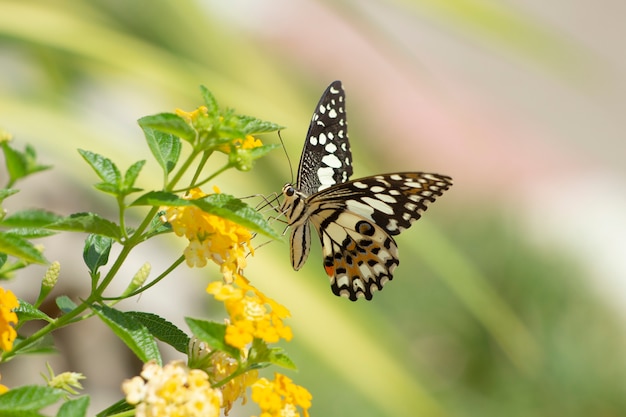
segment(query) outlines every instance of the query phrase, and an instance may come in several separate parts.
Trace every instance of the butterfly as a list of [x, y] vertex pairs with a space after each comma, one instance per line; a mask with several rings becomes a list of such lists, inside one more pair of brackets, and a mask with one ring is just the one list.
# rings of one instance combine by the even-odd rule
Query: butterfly
[[310, 251], [311, 239], [310, 224], [316, 229], [321, 242], [324, 268], [330, 280], [331, 289], [335, 295], [346, 297], [353, 301], [359, 298], [371, 299], [375, 291], [381, 290], [386, 283], [392, 279], [395, 268], [399, 265], [398, 248], [393, 237], [409, 227], [427, 208], [428, 204], [432, 202], [452, 185], [452, 178], [443, 175], [419, 172], [402, 172], [372, 176], [350, 181], [353, 172], [351, 152], [348, 137], [345, 106], [345, 93], [340, 81], [334, 81], [323, 93], [312, 117], [300, 161], [295, 185], [288, 183], [282, 188], [283, 202], [280, 209], [291, 229], [290, 240], [290, 255], [293, 268], [298, 271], [304, 264]]

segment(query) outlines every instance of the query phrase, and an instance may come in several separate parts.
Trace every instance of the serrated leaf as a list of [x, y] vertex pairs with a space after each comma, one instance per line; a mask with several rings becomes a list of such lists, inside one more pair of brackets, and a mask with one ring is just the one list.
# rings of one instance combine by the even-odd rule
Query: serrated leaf
[[109, 159], [101, 155], [85, 150], [79, 149], [78, 151], [85, 160], [94, 170], [98, 176], [100, 178], [106, 183], [112, 184], [114, 186], [119, 186], [121, 183], [121, 173], [115, 164]]
[[277, 124], [271, 122], [265, 121], [249, 116], [240, 115], [242, 116], [238, 116], [239, 120], [240, 129], [244, 135], [251, 135], [256, 134], [267, 133], [283, 129], [283, 127]]
[[69, 401], [67, 401], [62, 405], [57, 413], [56, 417], [82, 417], [86, 416], [87, 410], [91, 399], [87, 396], [83, 396]]
[[56, 222], [46, 226], [46, 228], [53, 230], [80, 232], [95, 234], [109, 237], [119, 241], [122, 236], [119, 226], [115, 223], [106, 219], [105, 219], [94, 213], [75, 213]]
[[63, 217], [49, 211], [38, 209], [29, 209], [16, 212], [4, 218], [0, 224], [7, 227], [42, 227], [55, 222], [63, 218]]
[[140, 160], [131, 165], [127, 170], [124, 176], [123, 182], [124, 190], [128, 193], [133, 187], [142, 169], [146, 162], [145, 160]]
[[145, 205], [154, 206], [187, 206], [191, 205], [190, 201], [179, 197], [175, 194], [167, 192], [161, 191], [152, 191], [143, 195], [133, 202], [131, 206]]
[[213, 95], [207, 87], [201, 85], [200, 88], [204, 103], [208, 110], [208, 115], [214, 117], [218, 115], [219, 108], [217, 101]]
[[50, 168], [49, 166], [39, 165], [36, 161], [36, 154], [34, 150], [31, 146], [26, 146], [25, 152], [20, 152], [20, 151], [11, 147], [7, 142], [3, 142], [1, 146], [5, 156], [5, 164], [10, 178], [13, 181], [23, 178], [33, 173]]
[[145, 131], [146, 128], [155, 130], [166, 133], [169, 133], [189, 142], [193, 142], [196, 137], [196, 132], [184, 119], [177, 115], [172, 113], [161, 113], [156, 115], [146, 116], [141, 118], [137, 121], [141, 128]]
[[34, 245], [27, 240], [19, 236], [4, 232], [0, 232], [0, 252], [23, 260], [29, 263], [35, 263], [44, 264], [48, 263], [47, 261], [40, 251], [35, 248]]
[[225, 342], [226, 325], [225, 324], [185, 317], [185, 320], [193, 334], [200, 340], [207, 343], [213, 350], [220, 350], [226, 352], [239, 361], [240, 353], [239, 349], [232, 347]]
[[54, 320], [31, 304], [19, 298], [19, 306], [14, 310], [18, 317], [20, 323], [32, 320], [44, 320], [48, 322], [52, 322]]
[[11, 389], [0, 396], [0, 415], [4, 416], [11, 412], [34, 412], [54, 403], [60, 399], [64, 393], [62, 390], [44, 386], [29, 385]]
[[142, 312], [128, 312], [127, 314], [131, 316], [146, 327], [154, 337], [171, 346], [181, 353], [187, 353], [190, 339], [188, 335], [172, 323], [155, 314]]
[[112, 239], [100, 235], [90, 234], [85, 241], [83, 253], [83, 259], [92, 274], [96, 273], [100, 267], [105, 265], [108, 261], [109, 256], [112, 245]]
[[76, 308], [77, 306], [68, 296], [64, 295], [56, 298], [55, 301], [56, 304], [63, 313], [66, 314], [70, 312]]
[[144, 363], [154, 359], [160, 365], [162, 365], [162, 360], [156, 342], [148, 329], [131, 315], [104, 305], [95, 305], [92, 309], [131, 350]]
[[179, 138], [173, 134], [164, 132], [150, 128], [144, 127], [144, 134], [149, 147], [153, 155], [166, 174], [170, 173], [176, 165], [179, 159], [182, 146]]

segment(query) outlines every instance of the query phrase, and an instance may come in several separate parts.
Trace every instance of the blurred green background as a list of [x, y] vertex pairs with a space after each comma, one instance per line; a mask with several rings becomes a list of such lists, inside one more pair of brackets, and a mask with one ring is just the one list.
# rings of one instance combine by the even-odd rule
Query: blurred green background
[[[397, 170], [431, 171], [453, 176], [456, 185], [411, 229], [398, 238], [401, 263], [392, 282], [370, 302], [353, 303], [331, 295], [316, 242], [306, 268], [296, 273], [290, 269], [287, 245], [276, 242], [262, 247], [245, 271], [252, 282], [292, 310], [295, 339], [285, 346], [300, 368], [289, 376], [312, 392], [314, 416], [626, 416], [625, 303], [626, 199], [623, 128], [626, 57], [623, 53], [625, 5], [618, 2], [566, 1], [403, 0], [325, 1], [22, 1], [0, 1], [0, 126], [13, 133], [17, 144], [35, 144], [43, 161], [56, 169], [29, 179], [19, 197], [7, 201], [7, 210], [41, 205], [62, 214], [92, 210], [113, 217], [113, 203], [91, 191], [96, 179], [75, 150], [80, 147], [109, 156], [124, 168], [149, 154], [136, 120], [144, 115], [180, 108], [190, 110], [201, 104], [198, 85], [206, 85], [223, 105], [288, 127], [281, 133], [293, 166], [297, 163], [313, 107], [329, 82], [340, 78], [345, 86], [356, 177]], [[94, 413], [120, 397], [120, 381], [137, 373], [139, 366], [106, 328], [90, 321], [57, 334], [61, 355], [21, 359], [1, 368], [2, 382], [9, 386], [39, 382], [44, 360], [51, 361], [56, 371], [85, 372]], [[123, 308], [153, 311], [184, 327], [182, 316], [220, 315], [204, 292], [205, 283], [219, 276], [214, 267], [199, 271], [183, 270]], [[256, 165], [252, 174], [231, 173], [216, 180], [222, 191], [240, 196], [278, 192], [291, 177], [285, 153], [278, 151]], [[90, 286], [80, 257], [82, 236], [45, 240], [47, 258], [62, 262], [59, 293], [82, 297]], [[129, 277], [146, 260], [158, 271], [178, 256], [179, 244], [164, 239], [143, 249], [128, 269]], [[38, 276], [32, 271], [5, 285], [30, 302], [38, 289]], [[149, 163], [139, 183], [146, 188], [157, 187], [161, 176], [155, 163]], [[251, 415], [256, 409], [233, 409], [230, 416]], [[276, 134], [264, 138], [264, 142], [279, 143]]]

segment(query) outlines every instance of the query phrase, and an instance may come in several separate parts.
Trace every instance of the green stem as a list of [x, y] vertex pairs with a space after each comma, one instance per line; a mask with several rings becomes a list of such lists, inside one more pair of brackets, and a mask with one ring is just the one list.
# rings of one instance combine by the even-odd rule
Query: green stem
[[156, 278], [152, 282], [128, 294], [125, 294], [119, 297], [102, 297], [102, 300], [112, 301], [116, 301], [132, 297], [141, 293], [152, 287], [165, 277], [182, 263], [185, 259], [184, 255], [179, 257], [175, 262]]

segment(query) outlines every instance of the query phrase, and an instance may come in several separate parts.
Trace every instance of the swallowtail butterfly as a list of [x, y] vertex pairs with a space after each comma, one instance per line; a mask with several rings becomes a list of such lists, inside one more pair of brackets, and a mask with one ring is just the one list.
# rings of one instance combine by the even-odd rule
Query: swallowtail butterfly
[[291, 262], [294, 269], [299, 270], [307, 259], [311, 245], [310, 223], [316, 229], [321, 241], [324, 267], [335, 295], [346, 297], [353, 301], [363, 297], [368, 300], [390, 280], [395, 269], [399, 263], [397, 246], [393, 236], [400, 233], [418, 219], [431, 203], [452, 185], [452, 179], [448, 176], [419, 172], [402, 172], [372, 176], [348, 181], [353, 172], [351, 152], [348, 137], [345, 107], [345, 94], [340, 81], [334, 81], [324, 92], [313, 114], [299, 164], [296, 185], [286, 184], [282, 190], [284, 200], [281, 206], [281, 211], [292, 229], [290, 237]]

